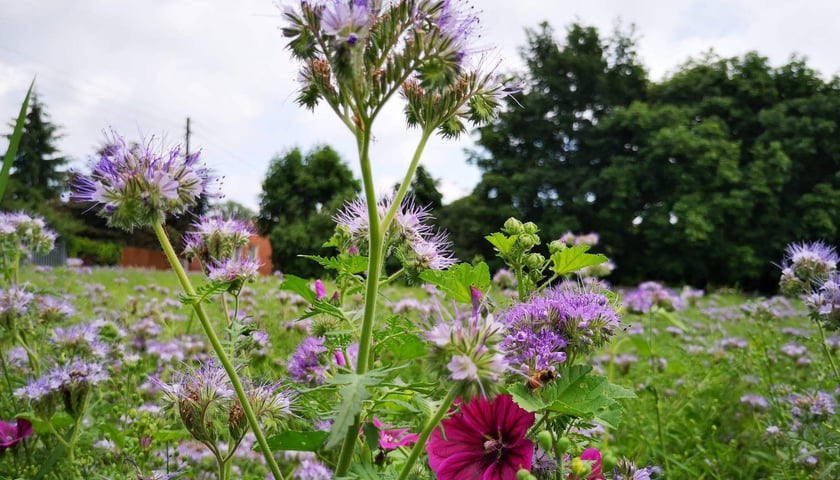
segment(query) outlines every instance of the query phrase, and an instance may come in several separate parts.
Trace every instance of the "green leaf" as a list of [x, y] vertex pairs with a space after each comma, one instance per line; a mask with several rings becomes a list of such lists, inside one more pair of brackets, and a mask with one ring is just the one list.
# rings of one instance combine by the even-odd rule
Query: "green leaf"
[[196, 288], [196, 292], [194, 295], [184, 294], [180, 294], [180, 301], [187, 305], [197, 305], [206, 302], [217, 295], [224, 293], [229, 289], [231, 282], [208, 282]]
[[328, 449], [335, 447], [342, 441], [348, 430], [353, 424], [356, 416], [361, 413], [363, 402], [371, 398], [371, 394], [366, 388], [380, 383], [380, 378], [386, 373], [381, 370], [373, 370], [361, 375], [353, 373], [349, 374], [339, 374], [325, 381], [330, 384], [344, 385], [339, 391], [341, 399], [333, 425], [330, 431], [326, 447]]
[[152, 433], [152, 437], [155, 441], [160, 442], [165, 442], [178, 441], [186, 439], [191, 438], [191, 435], [187, 432], [183, 430], [157, 430]]
[[359, 274], [367, 271], [368, 265], [368, 257], [359, 255], [354, 255], [342, 254], [334, 257], [325, 257], [313, 255], [300, 255], [302, 258], [306, 258], [317, 262], [324, 267], [345, 274]]
[[492, 244], [499, 253], [499, 257], [505, 258], [509, 257], [513, 246], [515, 242], [515, 237], [510, 237], [500, 232], [496, 232], [491, 235], [485, 236], [485, 239]]
[[671, 312], [660, 308], [656, 308], [653, 313], [658, 317], [666, 320], [674, 326], [685, 332], [689, 331], [687, 325]]
[[310, 281], [290, 274], [286, 274], [283, 283], [278, 287], [282, 290], [290, 291], [296, 293], [304, 298], [310, 303], [315, 303], [317, 300], [317, 294], [311, 289]]
[[420, 275], [421, 279], [436, 286], [449, 295], [456, 301], [462, 303], [472, 303], [472, 298], [470, 289], [471, 285], [482, 292], [486, 292], [490, 284], [490, 279], [489, 268], [486, 263], [482, 262], [474, 266], [464, 263], [455, 265], [444, 271], [436, 270], [425, 270]]
[[[318, 431], [285, 431], [267, 439], [268, 445], [272, 452], [285, 450], [296, 451], [317, 451], [322, 447], [329, 434], [328, 432]], [[259, 450], [259, 445], [255, 445], [255, 450]]]
[[55, 429], [58, 430], [71, 426], [75, 423], [75, 419], [71, 415], [64, 411], [60, 411], [55, 413], [50, 420], [50, 422]]
[[557, 275], [566, 275], [586, 267], [603, 263], [609, 260], [604, 254], [593, 254], [585, 253], [590, 249], [589, 245], [576, 245], [556, 252], [551, 256], [552, 266], [552, 271]]
[[33, 78], [25, 97], [11, 135], [9, 138], [9, 144], [3, 159], [2, 169], [0, 169], [0, 202], [2, 202], [10, 175], [10, 171], [16, 155], [22, 135], [29, 104], [30, 97], [34, 87], [35, 78]]
[[398, 360], [405, 361], [412, 360], [426, 355], [426, 343], [415, 335], [401, 332], [386, 338], [379, 343], [375, 347], [378, 351], [389, 352]]
[[508, 391], [519, 406], [530, 412], [545, 410], [599, 423], [612, 428], [617, 428], [621, 417], [621, 406], [615, 399], [636, 397], [631, 391], [609, 383], [606, 377], [591, 374], [592, 367], [587, 365], [576, 365], [558, 370], [558, 378], [537, 389], [530, 389], [523, 382], [509, 387]]
[[125, 437], [123, 433], [114, 425], [110, 423], [98, 423], [98, 428], [108, 435], [108, 436], [120, 450], [124, 449], [125, 443]]
[[371, 422], [365, 422], [363, 425], [363, 430], [367, 447], [372, 451], [378, 451], [379, 447], [380, 429], [375, 425]]

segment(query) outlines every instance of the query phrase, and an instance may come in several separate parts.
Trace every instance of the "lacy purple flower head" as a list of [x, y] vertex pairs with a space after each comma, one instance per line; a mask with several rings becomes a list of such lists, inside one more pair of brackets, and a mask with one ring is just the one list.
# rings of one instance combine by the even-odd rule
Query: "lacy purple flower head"
[[821, 391], [815, 391], [804, 394], [795, 394], [788, 396], [787, 401], [792, 405], [791, 414], [800, 421], [818, 423], [826, 420], [835, 414], [836, 402], [831, 394]]
[[17, 444], [34, 433], [31, 422], [27, 419], [19, 418], [12, 422], [0, 421], [0, 451], [3, 451]]
[[13, 286], [4, 290], [0, 290], [0, 321], [4, 327], [8, 330], [16, 328], [18, 322], [26, 316], [32, 311], [32, 304], [35, 297], [32, 293], [28, 292], [25, 285], [20, 286]]
[[683, 309], [685, 305], [684, 300], [678, 295], [658, 282], [652, 281], [648, 281], [640, 284], [635, 290], [628, 292], [624, 295], [624, 303], [629, 312], [638, 313], [647, 313], [655, 306], [670, 311]]
[[351, 46], [356, 45], [367, 33], [367, 29], [374, 19], [372, 12], [368, 10], [368, 1], [357, 1], [349, 2], [345, 0], [333, 0], [326, 3], [321, 13], [321, 26], [323, 34], [335, 38], [337, 42], [343, 42]]
[[554, 288], [532, 298], [527, 302], [516, 305], [503, 315], [503, 321], [508, 327], [508, 334], [502, 347], [509, 351], [513, 364], [523, 370], [527, 367], [530, 372], [549, 369], [566, 360], [566, 356], [586, 354], [606, 343], [619, 327], [619, 318], [616, 307], [602, 291], [579, 285], [578, 289]]
[[75, 309], [71, 303], [64, 299], [48, 295], [41, 295], [36, 298], [38, 309], [38, 314], [42, 321], [47, 324], [65, 320], [75, 314]]
[[429, 342], [431, 364], [436, 366], [449, 379], [459, 383], [465, 395], [471, 394], [478, 390], [483, 397], [493, 392], [498, 385], [503, 375], [509, 368], [506, 351], [501, 347], [504, 337], [505, 325], [499, 322], [491, 315], [483, 315], [480, 308], [473, 308], [471, 314], [461, 314], [457, 312], [453, 315], [441, 308], [436, 308], [426, 323], [425, 337]]
[[[385, 234], [385, 247], [394, 253], [411, 275], [426, 269], [442, 270], [454, 265], [457, 261], [451, 254], [452, 245], [444, 233], [436, 232], [430, 224], [434, 219], [425, 207], [417, 206], [411, 197], [406, 197], [396, 210], [395, 216]], [[345, 204], [334, 219], [338, 225], [338, 229], [346, 238], [346, 250], [353, 246], [367, 254], [370, 227], [366, 201], [362, 196]], [[381, 198], [377, 203], [377, 210], [381, 222], [393, 205], [393, 196], [389, 195]]]
[[324, 337], [307, 337], [300, 344], [290, 358], [287, 365], [290, 377], [295, 381], [304, 385], [311, 386], [323, 383], [328, 367], [325, 354], [328, 350], [324, 345]]
[[229, 290], [233, 293], [238, 293], [246, 283], [255, 281], [258, 275], [261, 264], [259, 260], [247, 258], [229, 258], [218, 262], [212, 262], [208, 267], [208, 279], [215, 282], [232, 283]]
[[794, 295], [808, 291], [813, 286], [826, 280], [832, 272], [836, 271], [839, 258], [834, 247], [828, 245], [821, 241], [809, 243], [793, 243], [788, 245], [785, 250], [785, 256], [781, 265], [782, 271], [780, 282], [780, 290], [787, 295]]
[[530, 470], [533, 460], [534, 446], [532, 441], [526, 438], [527, 431], [534, 424], [535, 414], [524, 410], [514, 403], [510, 395], [498, 395], [492, 401], [480, 396], [461, 406], [458, 412], [441, 422], [441, 428], [434, 429], [426, 446], [430, 466], [440, 480], [504, 480], [517, 478], [516, 474], [521, 469]]
[[626, 458], [621, 458], [618, 461], [614, 471], [614, 480], [651, 480], [657, 473], [661, 473], [661, 468], [656, 466], [652, 467], [638, 467], [631, 461]]
[[178, 146], [166, 151], [162, 146], [160, 152], [155, 151], [151, 140], [143, 145], [129, 146], [123, 138], [113, 131], [99, 159], [90, 161], [91, 174], [86, 176], [74, 171], [71, 198], [76, 201], [93, 203], [99, 209], [97, 213], [106, 219], [109, 226], [131, 231], [137, 228], [164, 222], [168, 215], [179, 216], [196, 205], [201, 195], [207, 195], [211, 176], [207, 168], [197, 164], [199, 152], [183, 157]]
[[78, 359], [72, 359], [69, 363], [55, 367], [45, 374], [38, 378], [32, 379], [23, 387], [17, 389], [14, 393], [17, 398], [28, 400], [37, 412], [51, 416], [59, 402], [63, 402], [66, 411], [72, 416], [78, 418], [83, 412], [88, 395], [94, 386], [110, 378], [109, 374], [100, 363], [86, 361]]
[[[236, 412], [232, 411], [232, 401], [234, 397], [234, 390], [224, 369], [214, 361], [209, 361], [196, 368], [190, 368], [175, 374], [171, 382], [167, 383], [157, 379], [154, 380], [163, 392], [165, 400], [178, 411], [182, 423], [195, 439], [202, 442], [215, 444], [230, 423], [236, 423], [237, 419]], [[240, 439], [245, 429], [239, 428]], [[232, 427], [241, 427], [241, 421], [234, 425]]]
[[7, 263], [13, 258], [27, 259], [32, 253], [47, 254], [53, 249], [57, 235], [51, 230], [47, 228], [43, 218], [36, 216], [31, 216], [23, 212], [0, 212], [0, 246], [4, 254], [0, 259], [0, 264], [5, 268]]
[[826, 329], [833, 331], [840, 330], [840, 274], [835, 271], [811, 293], [805, 299], [805, 303], [813, 317], [824, 325]]
[[325, 465], [319, 461], [314, 459], [304, 459], [291, 477], [294, 480], [331, 480], [333, 477], [333, 472]]
[[189, 259], [197, 256], [204, 266], [214, 261], [219, 262], [233, 257], [239, 248], [245, 247], [254, 230], [250, 223], [234, 219], [228, 219], [216, 216], [202, 217], [193, 224], [193, 230], [188, 232], [184, 235], [184, 255]]

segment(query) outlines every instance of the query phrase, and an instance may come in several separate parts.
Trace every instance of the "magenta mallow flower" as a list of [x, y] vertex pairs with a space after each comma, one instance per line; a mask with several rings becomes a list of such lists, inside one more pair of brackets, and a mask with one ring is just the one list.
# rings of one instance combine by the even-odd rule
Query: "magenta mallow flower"
[[[605, 480], [606, 477], [603, 475], [602, 456], [599, 450], [595, 448], [588, 448], [582, 452], [580, 456], [580, 460], [590, 463], [590, 468], [585, 480]], [[572, 472], [567, 479], [572, 480], [577, 480], [581, 477]], [[572, 467], [574, 472], [575, 465], [573, 462]]]
[[415, 433], [409, 433], [409, 428], [390, 429], [384, 428], [386, 427], [378, 418], [374, 418], [371, 422], [379, 431], [379, 445], [382, 450], [391, 450], [410, 445], [417, 442], [419, 435]]
[[32, 425], [30, 421], [22, 418], [20, 418], [12, 422], [0, 421], [0, 451], [5, 450], [15, 445], [24, 439], [32, 435], [33, 433]]
[[426, 447], [431, 469], [436, 473], [438, 480], [502, 480], [515, 479], [519, 469], [530, 470], [534, 451], [533, 442], [525, 437], [527, 432], [534, 422], [535, 414], [526, 411], [515, 404], [509, 395], [498, 395], [491, 401], [483, 397], [477, 397], [467, 404], [462, 404], [459, 411], [441, 423], [441, 427], [434, 430]]
[[314, 283], [314, 288], [316, 295], [316, 300], [322, 300], [327, 297], [326, 289], [324, 285], [322, 280], [318, 279]]
[[90, 161], [91, 174], [86, 176], [73, 171], [72, 191], [71, 198], [76, 201], [93, 203], [101, 207], [97, 213], [106, 219], [109, 226], [131, 231], [137, 228], [164, 222], [168, 215], [180, 215], [197, 204], [200, 196], [206, 194], [211, 178], [209, 169], [197, 164], [199, 151], [183, 157], [179, 146], [167, 150], [154, 148], [151, 140], [142, 145], [128, 145], [124, 139], [113, 131], [99, 159]]

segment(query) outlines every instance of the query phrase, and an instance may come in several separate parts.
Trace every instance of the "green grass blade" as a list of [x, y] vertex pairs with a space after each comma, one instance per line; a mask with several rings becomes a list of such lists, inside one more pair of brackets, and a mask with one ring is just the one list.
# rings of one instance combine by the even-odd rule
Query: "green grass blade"
[[3, 159], [2, 170], [0, 170], [0, 201], [1, 203], [6, 190], [10, 175], [10, 171], [17, 152], [22, 135], [30, 98], [34, 85], [35, 79], [33, 79], [22, 104], [20, 112], [14, 127], [12, 135], [10, 136], [9, 145]]

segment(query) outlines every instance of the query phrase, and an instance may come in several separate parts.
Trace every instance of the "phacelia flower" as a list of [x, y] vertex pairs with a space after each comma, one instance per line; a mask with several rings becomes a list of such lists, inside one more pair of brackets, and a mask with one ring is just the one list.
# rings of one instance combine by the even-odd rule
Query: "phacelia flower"
[[25, 286], [13, 286], [5, 290], [0, 290], [0, 320], [6, 329], [10, 329], [15, 327], [17, 321], [25, 316], [31, 311], [34, 295], [26, 290]]
[[244, 283], [251, 282], [257, 278], [261, 263], [257, 259], [241, 258], [229, 258], [220, 262], [211, 263], [208, 267], [208, 278], [213, 281], [220, 282], [233, 282], [238, 291]]
[[509, 395], [498, 395], [492, 401], [480, 396], [461, 406], [459, 411], [449, 418], [441, 422], [441, 427], [433, 431], [426, 447], [429, 457], [429, 464], [439, 480], [470, 480], [515, 479], [518, 469], [531, 469], [534, 450], [533, 442], [525, 437], [527, 432], [534, 422], [535, 415], [524, 410], [514, 403]]
[[[612, 337], [619, 325], [619, 317], [614, 307], [606, 295], [597, 290], [587, 290], [583, 286], [575, 289], [561, 288], [552, 289], [532, 298], [528, 302], [516, 305], [504, 315], [504, 321], [508, 326], [508, 334], [502, 346], [511, 354], [512, 363], [517, 366], [527, 365], [533, 371], [554, 367], [553, 363], [561, 363], [569, 353], [585, 354], [602, 345]], [[560, 356], [561, 351], [566, 353]]]
[[334, 0], [325, 6], [321, 14], [321, 27], [324, 34], [330, 36], [334, 37], [341, 42], [345, 42], [351, 46], [356, 44], [359, 40], [361, 36], [365, 35], [367, 27], [371, 24], [373, 17], [369, 11], [365, 2], [353, 2], [349, 3], [343, 0]]
[[624, 298], [624, 302], [629, 312], [638, 313], [647, 313], [654, 306], [670, 311], [683, 309], [685, 304], [682, 298], [674, 292], [657, 282], [651, 281], [640, 283], [636, 289], [625, 294]]
[[496, 385], [509, 367], [506, 352], [501, 346], [504, 336], [505, 325], [495, 320], [492, 315], [482, 315], [480, 309], [474, 308], [471, 315], [454, 315], [454, 319], [444, 317], [444, 309], [435, 309], [436, 318], [428, 323], [425, 335], [430, 344], [432, 362], [444, 371], [449, 379], [460, 382], [466, 393], [476, 388], [483, 395], [488, 395], [488, 389]]
[[621, 458], [618, 461], [614, 471], [614, 480], [651, 480], [656, 471], [661, 471], [660, 467], [645, 467], [639, 468], [632, 462], [626, 458]]
[[51, 414], [59, 401], [63, 403], [66, 411], [72, 416], [77, 417], [82, 414], [82, 410], [88, 394], [94, 386], [110, 378], [108, 373], [101, 364], [77, 359], [74, 359], [67, 364], [57, 366], [40, 377], [32, 379], [24, 386], [17, 389], [14, 393], [17, 398], [28, 400], [36, 411], [40, 413]]
[[780, 290], [787, 295], [793, 295], [810, 290], [810, 287], [826, 280], [831, 272], [835, 271], [840, 258], [834, 248], [820, 241], [809, 243], [794, 243], [787, 246], [782, 264], [782, 275], [780, 281]]
[[250, 237], [254, 232], [253, 228], [250, 223], [234, 219], [227, 219], [220, 217], [203, 217], [193, 224], [193, 230], [188, 232], [184, 236], [184, 254], [188, 259], [196, 257], [205, 265], [209, 265], [212, 261], [219, 262], [233, 257], [239, 248], [246, 246]]
[[167, 401], [176, 408], [184, 425], [197, 441], [215, 443], [219, 435], [218, 430], [227, 423], [230, 416], [231, 400], [234, 396], [234, 391], [225, 370], [220, 366], [211, 361], [196, 368], [177, 373], [171, 383], [157, 382]]
[[12, 422], [0, 421], [0, 451], [8, 449], [33, 434], [32, 425], [30, 421], [22, 418], [19, 418]]
[[99, 159], [90, 161], [91, 173], [88, 177], [75, 172], [73, 181], [71, 198], [77, 201], [93, 203], [101, 207], [97, 213], [108, 221], [108, 225], [130, 231], [137, 228], [165, 222], [167, 215], [178, 216], [197, 204], [200, 196], [206, 193], [211, 179], [210, 172], [206, 167], [198, 165], [199, 151], [184, 157], [177, 146], [167, 151], [156, 152], [151, 141], [143, 145], [129, 146], [122, 137], [112, 131]]
[[840, 330], [840, 275], [835, 271], [829, 275], [827, 279], [819, 284], [805, 299], [805, 303], [814, 318], [819, 321], [829, 330]]
[[16, 266], [11, 264], [21, 259], [28, 259], [33, 253], [46, 254], [52, 250], [57, 236], [55, 232], [47, 228], [45, 222], [41, 217], [31, 216], [23, 212], [0, 212], [0, 249], [2, 253], [0, 257], [0, 269], [9, 281], [11, 270]]
[[289, 376], [296, 382], [307, 385], [315, 385], [323, 382], [327, 368], [322, 362], [321, 357], [328, 350], [324, 345], [324, 337], [307, 337], [297, 348], [289, 360], [288, 365]]
[[304, 459], [292, 475], [292, 479], [297, 480], [331, 480], [333, 477], [333, 473], [325, 464], [313, 459]]

